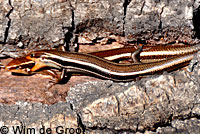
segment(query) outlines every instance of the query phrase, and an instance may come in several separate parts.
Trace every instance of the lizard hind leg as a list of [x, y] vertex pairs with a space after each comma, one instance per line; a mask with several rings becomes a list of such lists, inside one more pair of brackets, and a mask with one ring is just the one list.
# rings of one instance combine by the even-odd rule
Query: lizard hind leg
[[143, 45], [141, 44], [139, 44], [137, 50], [131, 53], [131, 57], [133, 62], [136, 63], [141, 63], [139, 57], [141, 52], [143, 48]]

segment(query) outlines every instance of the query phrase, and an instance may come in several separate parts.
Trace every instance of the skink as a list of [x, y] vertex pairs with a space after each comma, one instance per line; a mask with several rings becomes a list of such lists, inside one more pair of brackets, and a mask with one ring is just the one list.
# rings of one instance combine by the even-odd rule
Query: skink
[[[142, 63], [145, 57], [146, 58], [147, 53], [155, 54], [155, 55], [152, 56], [163, 57], [169, 57], [169, 56], [170, 54], [173, 58], [174, 55], [180, 55], [194, 53], [198, 51], [199, 49], [199, 45], [194, 45], [196, 46], [182, 46], [164, 47], [160, 47], [146, 48], [139, 54], [144, 56], [143, 58], [141, 55]], [[6, 69], [12, 72], [16, 72], [20, 73], [27, 74], [35, 73], [30, 71], [30, 70], [34, 65], [35, 62], [31, 60], [29, 60], [24, 57], [22, 58], [15, 59], [9, 63], [6, 67]], [[91, 54], [97, 55], [101, 57], [105, 56], [106, 57], [112, 56], [111, 54], [117, 54], [113, 56], [115, 57], [117, 57], [116, 55], [124, 53], [129, 53], [129, 57], [131, 54], [132, 51], [137, 49], [135, 48], [130, 48], [128, 49], [124, 48], [120, 48], [122, 49], [111, 50], [100, 52], [96, 52]], [[47, 70], [36, 72], [37, 73], [47, 74], [51, 75], [57, 79], [60, 77], [55, 73], [55, 71], [50, 69], [48, 70]], [[162, 51], [166, 52], [163, 54], [160, 52]], [[81, 71], [80, 68], [79, 71]], [[167, 55], [168, 53], [169, 55]], [[123, 51], [120, 51], [121, 50]], [[110, 53], [111, 52], [113, 53]]]
[[[62, 70], [60, 74], [60, 69], [59, 71], [51, 68], [40, 70], [35, 71], [31, 71], [31, 68], [34, 67], [35, 63], [34, 61], [26, 59], [25, 57], [19, 57], [21, 58], [16, 58], [14, 59], [6, 65], [5, 69], [11, 72], [16, 73], [30, 75], [38, 73], [39, 74], [50, 75], [55, 79], [56, 83], [58, 83], [63, 80], [65, 73], [64, 75], [65, 71], [66, 70]], [[64, 51], [62, 46], [58, 50]], [[141, 48], [138, 48], [139, 51], [141, 51]], [[137, 48], [132, 49], [135, 51], [136, 49]], [[136, 55], [139, 52], [135, 52]], [[102, 53], [104, 53], [103, 51]], [[98, 54], [100, 54], [99, 52]]]
[[[183, 45], [185, 46], [176, 45], [176, 46], [165, 46], [148, 47], [144, 47], [140, 53], [139, 54], [139, 58], [142, 63], [149, 62], [164, 60], [171, 57], [178, 56], [186, 54], [195, 53], [199, 50], [200, 50], [200, 45], [188, 46]], [[88, 53], [108, 60], [114, 61], [113, 60], [121, 59], [130, 58], [133, 53], [139, 49], [135, 47], [127, 47], [125, 48], [121, 48], [103, 51]], [[24, 57], [20, 57], [22, 58], [16, 58], [6, 65], [6, 69], [10, 71], [13, 71], [11, 70], [18, 72], [19, 74], [21, 70], [24, 74], [28, 73], [26, 71], [33, 67], [34, 61], [29, 60]]]
[[124, 64], [114, 63], [104, 59], [88, 54], [78, 53], [66, 52], [51, 50], [40, 50], [42, 51], [37, 51], [33, 52], [26, 56], [26, 58], [35, 62], [35, 66], [31, 69], [31, 71], [35, 71], [44, 67], [51, 67], [59, 69], [63, 69], [63, 68], [67, 70], [67, 72], [78, 73], [82, 72], [85, 73], [104, 78], [109, 79], [116, 81], [129, 81], [139, 75], [150, 74], [159, 71], [167, 70], [178, 65], [186, 63], [187, 64], [193, 58], [193, 54], [189, 54], [181, 56], [170, 58], [170, 59], [152, 63], [136, 64]]
[[[33, 66], [34, 66], [35, 62], [31, 60], [29, 60], [24, 57], [19, 57], [21, 58], [16, 58], [11, 61], [11, 62], [6, 65], [5, 69], [12, 72], [17, 73], [25, 74], [29, 75], [37, 73], [43, 74], [47, 74], [45, 73], [47, 72], [48, 75], [49, 73], [49, 72], [41, 70], [37, 72], [32, 72], [30, 71]], [[102, 51], [98, 52], [95, 52], [90, 54], [99, 55], [100, 57], [107, 56], [111, 56], [110, 51]], [[131, 48], [131, 51], [127, 51], [130, 53], [130, 56], [132, 52], [133, 53], [136, 55], [139, 53], [135, 51], [141, 51], [141, 47], [135, 48], [137, 47], [132, 47], [129, 49], [126, 50], [130, 50]], [[120, 48], [122, 49], [122, 51], [119, 49], [115, 50], [118, 52], [116, 53], [114, 52], [116, 51], [112, 51], [115, 53], [112, 54], [116, 54], [123, 53], [127, 53], [124, 48]], [[59, 49], [57, 50], [66, 51], [62, 49], [64, 48], [63, 47], [59, 47]], [[52, 74], [54, 78], [55, 76], [54, 71]], [[126, 57], [121, 57], [121, 59], [128, 58]], [[103, 53], [104, 55], [100, 54]], [[114, 60], [116, 59], [111, 58]], [[51, 70], [50, 71], [51, 73]]]

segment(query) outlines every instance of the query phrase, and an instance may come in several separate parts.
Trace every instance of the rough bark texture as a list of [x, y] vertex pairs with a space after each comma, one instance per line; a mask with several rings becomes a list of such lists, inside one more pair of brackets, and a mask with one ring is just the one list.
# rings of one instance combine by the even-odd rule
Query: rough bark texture
[[[161, 75], [148, 76], [135, 82], [125, 83], [115, 83], [111, 81], [107, 81], [92, 79], [88, 77], [76, 77], [74, 81], [78, 79], [77, 85], [71, 84], [59, 85], [48, 91], [39, 87], [44, 86], [44, 79], [40, 76], [33, 76], [29, 77], [21, 76], [14, 76], [1, 70], [0, 83], [1, 92], [0, 119], [0, 127], [5, 125], [9, 127], [10, 133], [12, 133], [12, 126], [26, 126], [26, 128], [34, 128], [39, 132], [41, 127], [51, 128], [54, 133], [57, 127], [80, 129], [81, 133], [169, 133], [200, 133], [200, 77], [199, 66], [196, 65], [192, 73], [188, 73], [187, 70], [183, 69]], [[14, 57], [28, 51], [55, 47], [61, 44], [80, 44], [81, 51], [94, 51], [103, 46], [110, 48], [131, 43], [144, 43], [153, 45], [181, 43], [186, 44], [194, 44], [199, 43], [199, 15], [200, 17], [199, 1], [183, 0], [172, 0], [168, 1], [154, 0], [113, 0], [109, 1], [103, 0], [33, 0], [0, 0], [0, 48], [4, 51], [0, 53], [0, 57], [4, 58], [8, 56]], [[19, 82], [22, 85], [18, 87]], [[32, 82], [36, 84], [30, 84]]]

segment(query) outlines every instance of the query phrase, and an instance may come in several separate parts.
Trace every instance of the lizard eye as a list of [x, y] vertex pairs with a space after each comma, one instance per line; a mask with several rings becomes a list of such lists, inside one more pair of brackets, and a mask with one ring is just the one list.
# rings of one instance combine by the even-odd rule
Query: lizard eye
[[31, 54], [30, 55], [31, 58], [35, 57], [35, 54], [33, 53]]

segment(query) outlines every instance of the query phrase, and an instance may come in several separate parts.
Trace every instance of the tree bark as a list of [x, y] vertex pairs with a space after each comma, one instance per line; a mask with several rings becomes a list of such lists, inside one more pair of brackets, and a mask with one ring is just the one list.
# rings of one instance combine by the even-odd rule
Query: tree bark
[[[200, 122], [199, 118], [200, 114], [200, 88], [199, 65], [194, 68], [193, 72], [189, 73], [186, 69], [181, 69], [170, 73], [166, 73], [159, 75], [150, 75], [140, 80], [134, 82], [122, 83], [117, 83], [110, 81], [100, 80], [87, 77], [74, 78], [72, 84], [55, 86], [49, 92], [43, 88], [46, 78], [39, 75], [29, 77], [27, 76], [13, 76], [2, 70], [0, 77], [1, 98], [0, 113], [1, 126], [6, 125], [12, 131], [12, 126], [26, 126], [26, 128], [35, 128], [36, 131], [40, 131], [41, 127], [50, 128], [56, 133], [56, 127], [61, 126], [68, 128], [79, 129], [83, 133], [166, 133], [199, 133], [200, 129]], [[27, 0], [23, 1], [19, 0], [0, 0], [0, 48], [4, 49], [0, 56], [1, 58], [5, 58], [13, 53], [16, 55], [21, 55], [27, 51], [57, 47], [59, 45], [69, 45], [79, 44], [79, 51], [83, 52], [89, 49], [92, 51], [99, 50], [98, 46], [101, 47], [113, 48], [117, 46], [131, 44], [143, 43], [153, 45], [160, 45], [180, 43], [181, 44], [195, 44], [199, 43], [199, 5], [198, 1], [182, 0], [176, 0], [164, 1], [156, 0], [152, 1], [148, 0], [113, 0], [109, 1], [103, 0], [79, 0], [75, 1], [71, 0], [32, 0], [34, 1]], [[6, 60], [0, 62], [8, 62], [7, 58]], [[90, 80], [80, 80], [82, 78]], [[21, 87], [18, 87], [20, 82]]]

